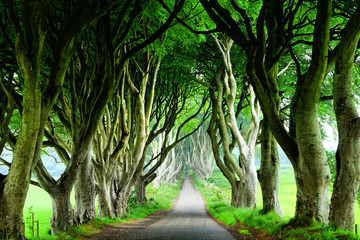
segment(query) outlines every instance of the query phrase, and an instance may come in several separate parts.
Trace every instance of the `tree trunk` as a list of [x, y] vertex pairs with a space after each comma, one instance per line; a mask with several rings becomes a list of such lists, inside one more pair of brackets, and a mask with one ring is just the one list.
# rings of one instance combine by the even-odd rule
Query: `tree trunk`
[[98, 194], [98, 217], [101, 218], [102, 218], [106, 217], [111, 218], [115, 216], [113, 207], [112, 190], [112, 184], [99, 184], [100, 188], [100, 190]]
[[128, 202], [131, 192], [131, 188], [129, 188], [125, 190], [125, 189], [119, 192], [116, 197], [115, 204], [115, 211], [116, 217], [120, 218], [126, 215], [127, 214], [127, 210]]
[[[297, 184], [297, 202], [295, 218], [300, 219], [305, 216], [304, 220], [309, 223], [314, 219], [322, 223], [327, 224], [328, 222], [329, 206], [329, 195], [330, 173], [325, 152], [323, 146], [317, 119], [317, 114], [314, 114], [312, 121], [302, 121], [301, 125], [298, 121], [297, 133], [299, 150], [300, 154], [298, 166], [294, 168]], [[312, 119], [311, 114], [306, 113], [301, 114], [299, 111], [297, 115], [307, 116], [306, 119]]]
[[141, 178], [137, 181], [136, 182], [135, 186], [136, 192], [136, 197], [137, 201], [141, 204], [147, 204], [146, 192], [146, 188], [147, 184]]
[[71, 187], [70, 189], [64, 190], [55, 195], [52, 195], [52, 210], [53, 212], [51, 222], [51, 233], [52, 235], [59, 231], [66, 231], [69, 227], [73, 225], [74, 221], [74, 212], [70, 201]]
[[31, 176], [30, 174], [32, 165], [35, 160], [38, 139], [42, 132], [40, 124], [41, 120], [41, 95], [40, 88], [36, 88], [37, 76], [24, 76], [25, 80], [25, 84], [23, 94], [23, 106], [21, 128], [19, 136], [17, 140], [9, 173], [4, 181], [4, 185], [2, 194], [0, 197], [0, 235], [5, 239], [25, 239], [24, 233], [23, 216], [23, 210]]
[[292, 105], [292, 113], [294, 114], [295, 132], [299, 153], [299, 157], [294, 169], [296, 173], [296, 178], [301, 181], [298, 184], [297, 204], [295, 218], [299, 220], [304, 219], [305, 223], [309, 223], [313, 220], [317, 220], [324, 224], [328, 224], [329, 208], [329, 196], [330, 172], [318, 122], [318, 112], [320, 97], [320, 90], [326, 74], [328, 60], [329, 38], [329, 30], [331, 15], [332, 1], [326, 0], [319, 0], [317, 8], [318, 8], [314, 32], [312, 59], [309, 68], [303, 81], [299, 81]]
[[122, 171], [120, 175], [120, 169], [116, 172], [116, 176], [113, 181], [111, 189], [111, 201], [113, 209], [113, 215], [118, 218], [120, 218], [126, 215], [127, 213], [127, 205], [132, 189], [133, 184], [132, 180], [133, 174], [124, 173], [124, 171]]
[[[70, 161], [61, 177], [57, 180], [53, 179], [51, 175], [47, 171], [41, 160], [38, 161], [33, 171], [39, 183], [44, 190], [52, 197], [52, 201], [53, 215], [51, 222], [51, 233], [53, 234], [59, 231], [63, 231], [67, 229], [74, 224], [74, 212], [71, 205], [70, 196], [71, 192], [76, 181], [76, 179], [79, 175], [79, 171], [83, 168], [83, 164], [86, 164], [86, 160], [89, 153], [89, 149], [85, 149], [73, 147], [72, 152], [72, 157]], [[87, 182], [84, 183], [88, 184]]]
[[157, 176], [155, 172], [148, 177], [147, 178], [141, 177], [137, 180], [135, 184], [136, 194], [137, 201], [142, 204], [147, 204], [146, 189], [146, 188], [156, 177]]
[[[354, 57], [360, 36], [360, 29], [358, 24], [360, 17], [360, 12], [359, 8], [349, 22], [350, 27], [346, 27], [342, 36], [342, 40], [344, 44], [339, 54], [339, 59], [336, 61], [333, 85], [334, 105], [336, 116], [339, 135], [339, 140], [336, 157], [336, 175], [331, 202], [330, 213], [330, 225], [340, 229], [354, 231], [354, 208], [356, 197], [360, 182], [360, 144], [359, 140], [360, 134], [360, 118], [354, 101], [353, 84], [353, 80], [352, 76], [353, 72]], [[351, 28], [353, 22], [355, 26]]]
[[[256, 206], [256, 190], [257, 180], [255, 168], [255, 165], [253, 166], [255, 174], [254, 175], [252, 170], [246, 173], [248, 174], [244, 174], [242, 181], [238, 181], [231, 183], [232, 188], [231, 205], [235, 207], [248, 208], [252, 208]], [[252, 165], [247, 165], [242, 167], [249, 169], [252, 169]]]
[[232, 185], [231, 203], [231, 206], [236, 207], [236, 208], [243, 207], [243, 202], [242, 198], [243, 194], [243, 187], [242, 183], [238, 182], [236, 184]]
[[95, 206], [96, 188], [94, 178], [94, 167], [91, 159], [91, 155], [90, 150], [87, 156], [81, 166], [77, 175], [77, 179], [75, 183], [75, 219], [78, 224], [83, 224], [88, 222], [96, 218], [95, 210]]
[[248, 208], [252, 208], [256, 206], [257, 199], [256, 195], [257, 183], [258, 179], [257, 178], [256, 169], [254, 161], [254, 156], [255, 155], [250, 152], [249, 152], [247, 157], [240, 163], [242, 163], [242, 167], [245, 171], [242, 182], [243, 182], [243, 187], [242, 200], [241, 207]]
[[[115, 193], [114, 189], [115, 183], [116, 180], [109, 177], [104, 171], [100, 171], [98, 168], [95, 176], [99, 188], [98, 197], [98, 217], [102, 218], [106, 217], [110, 218], [115, 217], [114, 206]], [[116, 176], [116, 172], [115, 171], [114, 176]]]
[[25, 239], [24, 233], [23, 212], [24, 205], [28, 190], [30, 179], [30, 164], [32, 160], [27, 155], [32, 155], [24, 152], [24, 158], [20, 160], [19, 158], [14, 156], [10, 170], [8, 175], [5, 180], [5, 183], [0, 203], [0, 223], [1, 227], [0, 232], [0, 237], [3, 239]]
[[360, 147], [358, 142], [344, 141], [339, 143], [337, 155], [336, 159], [337, 163], [337, 172], [332, 195], [329, 220], [331, 225], [343, 230], [354, 231], [355, 218], [354, 213], [354, 209], [356, 198], [357, 192], [359, 188], [360, 180], [360, 168], [359, 170], [360, 163], [358, 157], [354, 158], [353, 156], [356, 155], [358, 156], [360, 152], [359, 149]]
[[262, 192], [263, 202], [263, 212], [265, 213], [273, 211], [282, 218], [283, 216], [278, 195], [279, 185], [279, 157], [277, 147], [277, 143], [271, 132], [265, 119], [262, 126], [261, 139], [261, 164], [260, 169], [258, 172], [258, 177], [260, 184]]

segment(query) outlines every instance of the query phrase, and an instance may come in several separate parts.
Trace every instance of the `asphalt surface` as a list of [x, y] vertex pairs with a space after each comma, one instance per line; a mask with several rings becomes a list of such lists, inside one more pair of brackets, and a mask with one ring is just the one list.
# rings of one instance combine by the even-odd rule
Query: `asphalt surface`
[[188, 177], [186, 177], [183, 184], [183, 187], [179, 194], [179, 199], [176, 204], [173, 211], [164, 218], [153, 224], [143, 229], [134, 231], [120, 239], [122, 240], [143, 239], [147, 239], [190, 240], [194, 239], [199, 240], [203, 239], [208, 240], [214, 239], [219, 240], [231, 240], [235, 239], [230, 233], [211, 218], [207, 213], [204, 199], [198, 190], [193, 185]]

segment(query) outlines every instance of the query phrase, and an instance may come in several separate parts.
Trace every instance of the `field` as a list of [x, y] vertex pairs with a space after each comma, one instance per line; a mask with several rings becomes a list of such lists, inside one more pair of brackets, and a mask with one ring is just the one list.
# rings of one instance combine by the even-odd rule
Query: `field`
[[[281, 168], [279, 178], [279, 198], [283, 213], [285, 218], [289, 218], [293, 217], [295, 212], [296, 196], [296, 188], [294, 174], [291, 165], [283, 165]], [[211, 178], [208, 179], [208, 181], [212, 182], [220, 188], [228, 196], [229, 200], [231, 196], [231, 188], [229, 183], [225, 177], [222, 174], [218, 168], [216, 168]], [[262, 207], [262, 198], [260, 186], [258, 183], [257, 190], [257, 207], [260, 208]], [[355, 224], [360, 224], [360, 207], [358, 203], [356, 203], [355, 210]]]

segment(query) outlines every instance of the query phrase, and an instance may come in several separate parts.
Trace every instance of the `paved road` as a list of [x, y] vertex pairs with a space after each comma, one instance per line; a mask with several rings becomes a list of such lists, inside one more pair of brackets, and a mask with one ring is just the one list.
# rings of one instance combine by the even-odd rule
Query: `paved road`
[[121, 238], [123, 240], [141, 239], [186, 240], [201, 240], [199, 239], [210, 240], [212, 239], [217, 240], [231, 240], [235, 239], [227, 230], [223, 228], [206, 214], [205, 203], [200, 193], [191, 182], [188, 177], [186, 177], [178, 200], [173, 211], [164, 218], [157, 222], [149, 226], [144, 229], [135, 231]]

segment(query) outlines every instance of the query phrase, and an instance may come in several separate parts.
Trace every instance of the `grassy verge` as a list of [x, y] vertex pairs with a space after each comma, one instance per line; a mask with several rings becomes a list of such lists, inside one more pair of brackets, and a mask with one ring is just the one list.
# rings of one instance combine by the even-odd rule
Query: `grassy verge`
[[[230, 205], [230, 190], [226, 183], [224, 183], [224, 178], [216, 174], [210, 179], [210, 183], [194, 176], [196, 186], [204, 196], [209, 212], [217, 219], [227, 225], [233, 225], [239, 222], [255, 229], [260, 229], [276, 236], [281, 239], [328, 239], [360, 239], [354, 234], [350, 232], [340, 231], [336, 231], [329, 227], [314, 223], [312, 226], [305, 228], [297, 228], [295, 229], [284, 227], [289, 222], [290, 218], [289, 217], [281, 218], [274, 213], [262, 214], [260, 208], [249, 209], [235, 208]], [[218, 181], [221, 188], [217, 186]], [[240, 230], [241, 233], [247, 230]]]
[[[48, 231], [50, 230], [51, 206], [51, 201], [49, 202], [44, 200], [43, 204], [49, 208], [40, 209], [34, 206], [30, 212], [34, 212], [35, 217], [45, 215], [43, 225], [47, 224], [43, 231], [40, 231], [40, 237], [31, 238], [31, 233], [28, 225], [26, 223], [26, 235], [28, 239], [80, 239], [84, 236], [96, 233], [100, 231], [104, 223], [111, 224], [121, 222], [127, 222], [132, 219], [141, 219], [156, 211], [163, 209], [169, 209], [171, 206], [171, 200], [177, 196], [180, 188], [180, 183], [171, 187], [167, 185], [165, 185], [158, 189], [153, 187], [151, 185], [147, 187], [147, 198], [154, 200], [148, 201], [148, 205], [139, 205], [135, 203], [133, 197], [130, 198], [128, 208], [128, 214], [120, 219], [116, 218], [106, 218], [96, 219], [89, 223], [78, 227], [72, 227], [66, 232], [60, 233], [54, 236], [49, 236]], [[26, 215], [24, 214], [24, 218], [29, 215], [29, 210]], [[34, 197], [30, 195], [32, 200]]]

